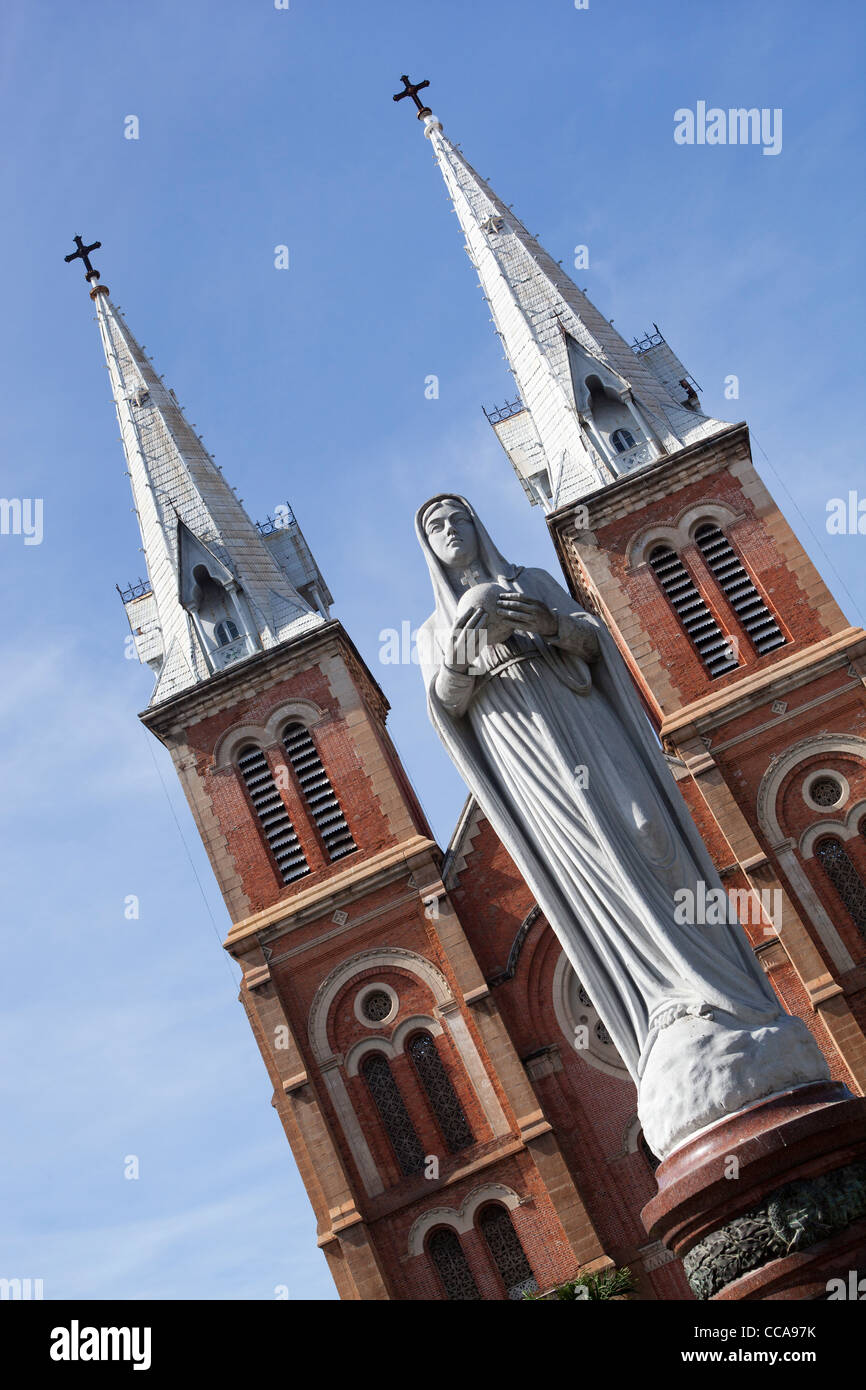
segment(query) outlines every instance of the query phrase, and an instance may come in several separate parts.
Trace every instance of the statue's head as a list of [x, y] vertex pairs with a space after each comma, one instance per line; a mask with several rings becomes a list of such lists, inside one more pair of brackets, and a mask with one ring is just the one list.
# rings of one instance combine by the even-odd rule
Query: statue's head
[[429, 545], [435, 556], [447, 567], [465, 569], [477, 558], [479, 547], [478, 538], [473, 518], [466, 506], [460, 499], [445, 497], [436, 499], [422, 512], [421, 525]]

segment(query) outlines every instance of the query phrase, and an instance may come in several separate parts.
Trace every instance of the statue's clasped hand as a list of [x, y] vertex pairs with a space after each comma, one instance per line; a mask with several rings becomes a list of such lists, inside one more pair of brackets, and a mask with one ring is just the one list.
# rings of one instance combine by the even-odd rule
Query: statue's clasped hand
[[481, 607], [471, 607], [457, 618], [446, 642], [445, 657], [445, 666], [452, 671], [465, 674], [472, 663], [476, 658], [484, 640], [479, 635], [481, 629], [486, 626], [487, 614]]
[[523, 594], [513, 593], [504, 593], [497, 602], [497, 615], [511, 622], [514, 628], [547, 637], [556, 635], [559, 624], [558, 616], [543, 602]]
[[453, 672], [465, 674], [487, 644], [505, 641], [514, 630], [536, 633], [544, 637], [556, 636], [559, 626], [559, 618], [543, 601], [515, 592], [495, 592], [497, 586], [488, 585], [481, 605], [472, 605], [471, 596], [481, 592], [481, 586], [467, 595], [469, 603], [458, 616], [447, 638], [444, 664]]

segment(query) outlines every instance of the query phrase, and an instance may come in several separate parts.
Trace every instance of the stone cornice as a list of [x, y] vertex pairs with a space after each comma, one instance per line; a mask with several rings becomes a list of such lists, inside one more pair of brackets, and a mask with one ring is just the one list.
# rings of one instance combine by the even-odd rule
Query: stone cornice
[[208, 679], [160, 704], [140, 712], [139, 717], [143, 724], [164, 742], [192, 725], [235, 705], [238, 701], [238, 688], [253, 680], [261, 689], [314, 664], [320, 655], [341, 653], [360, 675], [365, 695], [383, 720], [390, 708], [387, 699], [346, 631], [337, 619], [332, 620], [270, 650], [262, 652], [212, 675]]
[[707, 456], [711, 472], [732, 458], [750, 457], [748, 425], [742, 421], [660, 459], [650, 466], [626, 475], [550, 513], [547, 517], [548, 526], [552, 532], [569, 531], [575, 506], [585, 506], [589, 509], [590, 526], [580, 531], [583, 536], [602, 527], [617, 516], [645, 505], [644, 496], [647, 490], [663, 482], [673, 490], [678, 485], [677, 474], [683, 472], [682, 484], [695, 481], [701, 475], [695, 465]]
[[862, 628], [848, 627], [839, 632], [776, 661], [765, 669], [742, 677], [728, 686], [692, 702], [664, 719], [660, 729], [660, 737], [674, 739], [691, 728], [702, 732], [716, 727], [751, 710], [771, 693], [775, 696], [846, 664], [855, 656], [866, 655], [866, 633]]
[[257, 913], [233, 925], [223, 945], [234, 955], [242, 942], [257, 938], [275, 926], [284, 929], [301, 925], [391, 882], [405, 872], [410, 860], [421, 854], [440, 852], [435, 842], [421, 835], [417, 835], [352, 866]]
[[534, 1139], [552, 1130], [548, 1123], [544, 1129], [541, 1125], [526, 1137], [503, 1137], [485, 1153], [450, 1172], [446, 1177], [426, 1181], [424, 1190], [420, 1191], [414, 1186], [407, 1191], [399, 1190], [385, 1193], [371, 1201], [370, 1222], [377, 1220], [403, 1209], [418, 1205], [425, 1200], [428, 1194], [442, 1192], [524, 1151]]

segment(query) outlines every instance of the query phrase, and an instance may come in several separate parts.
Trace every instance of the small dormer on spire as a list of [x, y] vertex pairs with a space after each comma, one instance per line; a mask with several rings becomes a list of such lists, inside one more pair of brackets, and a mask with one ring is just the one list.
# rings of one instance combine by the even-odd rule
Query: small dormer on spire
[[83, 259], [95, 306], [150, 580], [121, 593], [140, 659], [152, 667], [157, 680], [150, 704], [154, 706], [256, 655], [279, 646], [327, 620], [331, 596], [289, 507], [276, 509], [286, 516], [266, 529], [255, 526], [182, 411], [172, 390], [165, 386], [87, 259], [100, 243], [86, 246], [76, 237], [78, 249], [66, 260]]
[[[623, 474], [651, 464], [724, 426], [701, 412], [695, 383], [657, 331], [651, 343], [630, 345], [575, 284], [444, 134], [442, 124], [428, 107], [418, 110], [464, 235], [467, 248], [517, 387], [517, 397], [486, 413], [531, 502], [552, 510], [606, 486]], [[395, 99], [419, 90], [405, 79], [406, 90]]]

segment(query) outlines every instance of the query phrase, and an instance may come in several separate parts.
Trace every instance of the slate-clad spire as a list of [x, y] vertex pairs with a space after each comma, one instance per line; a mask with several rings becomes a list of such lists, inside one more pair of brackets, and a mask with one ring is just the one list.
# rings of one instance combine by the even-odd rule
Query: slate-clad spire
[[273, 648], [326, 621], [330, 595], [289, 508], [277, 508], [277, 520], [261, 531], [252, 521], [186, 419], [171, 389], [164, 386], [102, 284], [92, 289], [145, 555], [151, 590], [123, 595], [139, 655], [157, 675], [151, 706], [211, 678], [228, 667]]
[[721, 423], [699, 412], [696, 386], [658, 330], [640, 343], [628, 344], [444, 135], [441, 124], [427, 107], [419, 111], [466, 239], [466, 248], [476, 270], [518, 388], [519, 398], [488, 415], [530, 499], [552, 509], [605, 486], [619, 475], [644, 466], [722, 428]]

